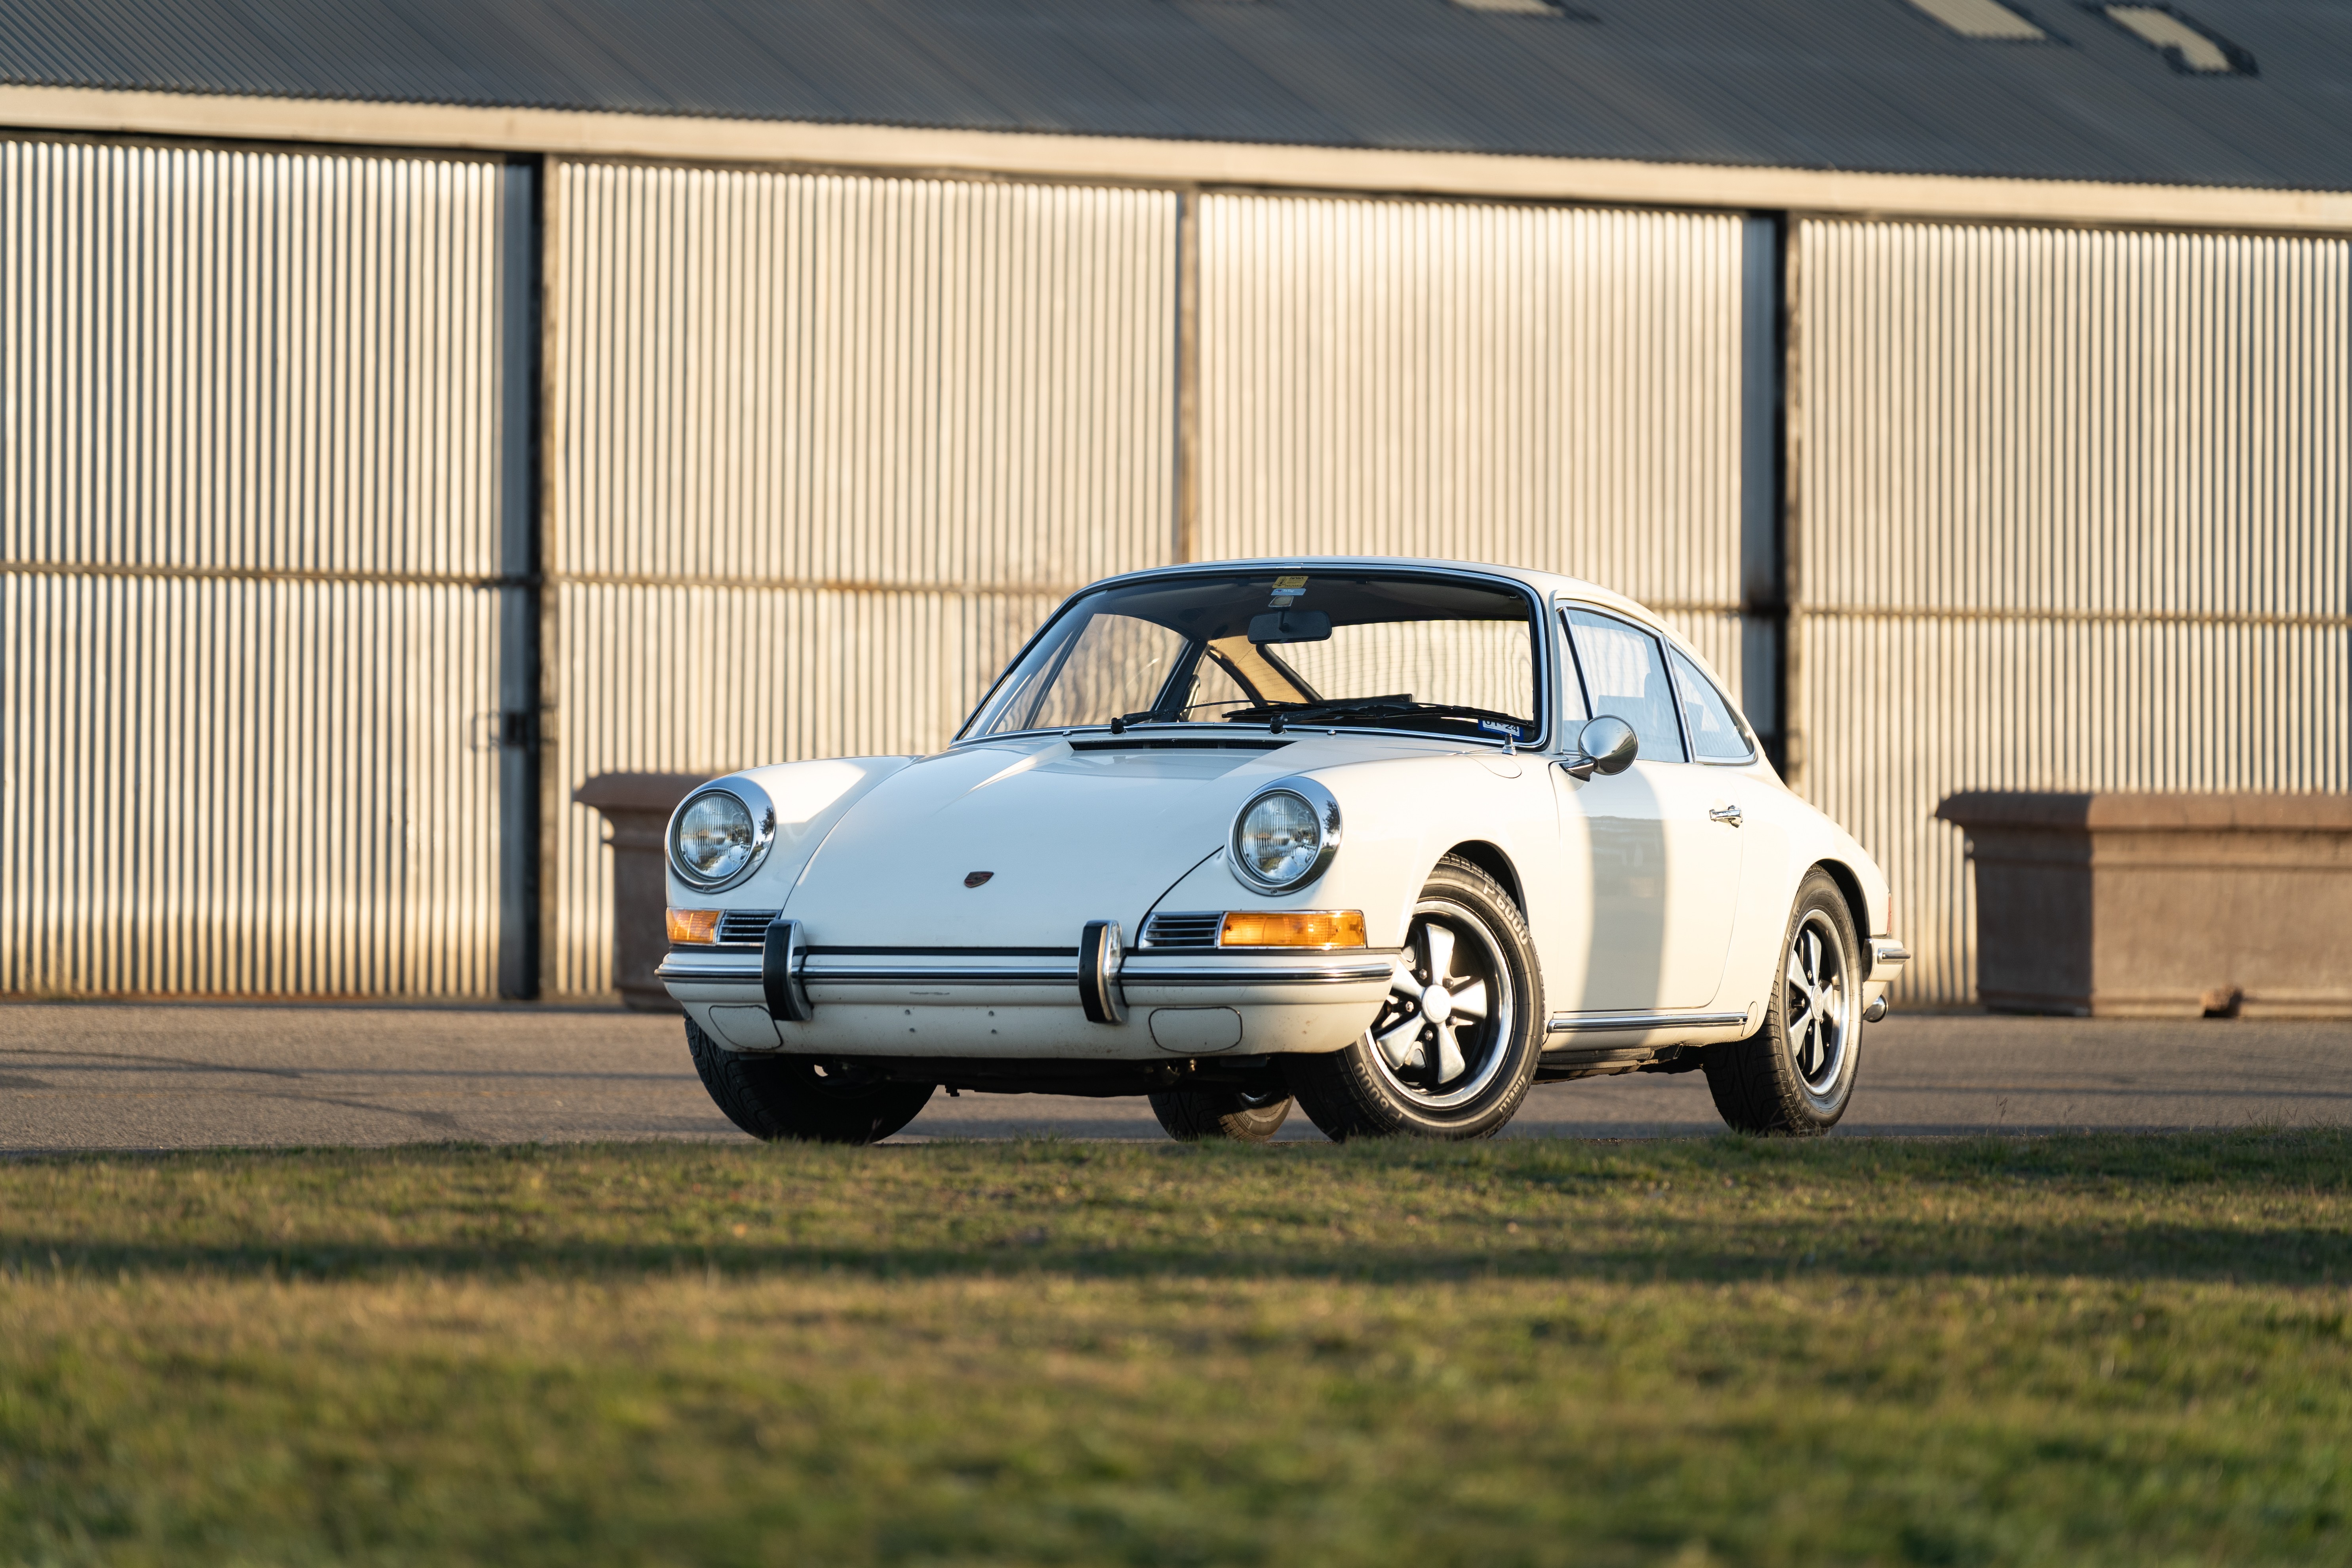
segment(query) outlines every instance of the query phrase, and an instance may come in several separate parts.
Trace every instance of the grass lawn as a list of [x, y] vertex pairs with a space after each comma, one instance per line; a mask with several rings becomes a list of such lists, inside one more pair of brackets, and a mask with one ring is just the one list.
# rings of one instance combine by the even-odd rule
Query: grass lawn
[[37, 1563], [2317, 1563], [2352, 1559], [2351, 1136], [2252, 1133], [2049, 1140], [1209, 1148], [1022, 1143], [847, 1150], [730, 1145], [326, 1151], [0, 1162], [0, 1562]]

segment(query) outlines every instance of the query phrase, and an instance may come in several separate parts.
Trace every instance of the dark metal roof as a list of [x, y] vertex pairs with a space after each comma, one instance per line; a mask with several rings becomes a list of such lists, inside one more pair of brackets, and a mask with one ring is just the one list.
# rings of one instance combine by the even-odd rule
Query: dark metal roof
[[2045, 44], [1960, 38], [1903, 0], [1574, 0], [1591, 20], [1496, 14], [1421, 0], [0, 0], [0, 81], [26, 84], [1363, 147], [1551, 154], [1676, 163], [2326, 189], [2352, 184], [2352, 6], [2340, 0], [2181, 0], [2173, 7], [2251, 56], [2254, 75], [2194, 76], [2090, 8], [2042, 0], [2021, 6], [2056, 37]]

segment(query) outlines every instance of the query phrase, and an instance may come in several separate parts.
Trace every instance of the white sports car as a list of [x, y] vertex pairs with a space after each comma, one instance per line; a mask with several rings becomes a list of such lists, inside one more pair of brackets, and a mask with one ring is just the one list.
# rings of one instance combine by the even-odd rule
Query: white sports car
[[1183, 565], [1108, 579], [1072, 596], [1029, 642], [944, 752], [774, 764], [717, 778], [682, 802], [667, 828], [670, 950], [658, 973], [686, 1010], [691, 1054], [718, 1106], [753, 1136], [869, 1142], [908, 1124], [937, 1089], [1149, 1097], [1175, 1137], [1270, 1138], [1296, 1102], [1327, 1135], [1487, 1136], [1509, 1121], [1533, 1082], [1623, 1072], [1703, 1069], [1724, 1120], [1750, 1132], [1819, 1133], [1840, 1119], [1853, 1088], [1861, 1031], [1907, 953], [1888, 933], [1885, 880], [1854, 839], [1786, 789], [1706, 664], [1642, 606], [1576, 579], [1489, 566], [1404, 559], [1309, 558]]

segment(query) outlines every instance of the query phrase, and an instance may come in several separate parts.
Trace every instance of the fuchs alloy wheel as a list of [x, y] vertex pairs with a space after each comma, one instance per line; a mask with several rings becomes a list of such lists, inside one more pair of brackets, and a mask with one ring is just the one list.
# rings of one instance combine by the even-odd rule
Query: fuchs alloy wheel
[[1449, 1140], [1490, 1136], [1507, 1122], [1523, 1101], [1541, 1052], [1545, 1023], [1539, 974], [1523, 918], [1515, 902], [1488, 874], [1468, 861], [1449, 856], [1433, 870], [1418, 900], [1382, 1010], [1364, 1036], [1344, 1051], [1283, 1058], [1300, 1106], [1318, 1128], [1334, 1139], [1404, 1134]]
[[1287, 1118], [1295, 1100], [1284, 1089], [1271, 1088], [1256, 1091], [1228, 1089], [1216, 1091], [1181, 1089], [1152, 1091], [1148, 1097], [1156, 1118], [1170, 1137], [1183, 1142], [1220, 1139], [1255, 1142], [1270, 1141]]
[[934, 1087], [830, 1073], [808, 1058], [739, 1054], [717, 1046], [689, 1016], [685, 1026], [693, 1063], [713, 1101], [741, 1131], [764, 1141], [801, 1141], [866, 1145], [890, 1136], [910, 1122], [930, 1099]]
[[1826, 1132], [1845, 1112], [1854, 1085], [1861, 1034], [1862, 951], [1850, 911], [1839, 889], [1825, 873], [1815, 869], [1803, 881], [1786, 931], [1775, 984], [1762, 1028], [1744, 1041], [1707, 1047], [1701, 1057], [1710, 1091], [1724, 1121], [1737, 1131], [1768, 1135], [1809, 1136]]

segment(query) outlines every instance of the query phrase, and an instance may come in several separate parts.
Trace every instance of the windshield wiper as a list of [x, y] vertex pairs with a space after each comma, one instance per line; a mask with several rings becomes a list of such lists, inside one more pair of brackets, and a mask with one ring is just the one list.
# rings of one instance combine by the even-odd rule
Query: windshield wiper
[[1159, 709], [1140, 710], [1118, 716], [1108, 721], [1111, 733], [1123, 733], [1126, 729], [1140, 721], [1149, 721], [1160, 724], [1203, 724], [1211, 721], [1191, 716], [1199, 709], [1218, 706], [1225, 700], [1213, 700], [1188, 705], [1171, 713]]
[[1485, 728], [1491, 726], [1514, 743], [1522, 739], [1529, 727], [1516, 717], [1467, 704], [1415, 702], [1409, 693], [1374, 698], [1293, 703], [1266, 703], [1228, 714], [1229, 721], [1264, 719], [1276, 732], [1291, 721], [1378, 718], [1416, 720], [1427, 718], [1469, 720]]
[[1249, 721], [1264, 720], [1273, 722], [1317, 717], [1328, 718], [1362, 714], [1411, 712], [1417, 708], [1410, 693], [1360, 699], [1335, 699], [1297, 702], [1270, 701], [1234, 710], [1223, 716], [1228, 721]]
[[1184, 724], [1202, 722], [1180, 714], [1171, 717], [1156, 710], [1147, 710], [1117, 716], [1109, 720], [1108, 727], [1112, 734], [1123, 733], [1129, 728], [1141, 721], [1149, 721], [1160, 724]]

